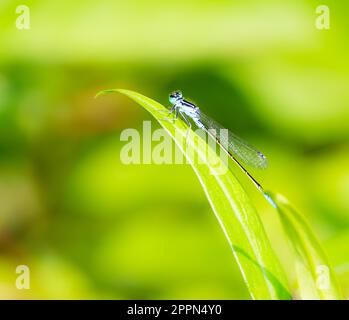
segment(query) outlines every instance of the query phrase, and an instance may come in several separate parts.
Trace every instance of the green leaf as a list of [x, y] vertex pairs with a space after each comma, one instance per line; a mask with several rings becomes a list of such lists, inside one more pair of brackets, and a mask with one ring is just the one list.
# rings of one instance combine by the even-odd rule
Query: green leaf
[[164, 112], [169, 111], [164, 106], [149, 98], [133, 91], [118, 89], [113, 89], [100, 92], [97, 96], [112, 92], [119, 92], [129, 97], [138, 103], [154, 116], [154, 117], [174, 140], [192, 166], [202, 186], [210, 204], [219, 222], [228, 241], [253, 299], [287, 299], [291, 298], [281, 266], [272, 249], [261, 221], [249, 198], [242, 187], [217, 154], [211, 148], [207, 148], [207, 143], [191, 130], [188, 135], [187, 127], [181, 119], [174, 122], [162, 120], [165, 116]]
[[280, 218], [289, 241], [293, 249], [295, 258], [294, 260], [295, 266], [297, 286], [297, 298], [304, 300], [312, 299], [331, 300], [342, 299], [342, 295], [333, 269], [330, 264], [328, 259], [319, 241], [306, 221], [296, 210], [295, 211], [284, 196], [268, 194], [276, 202]]

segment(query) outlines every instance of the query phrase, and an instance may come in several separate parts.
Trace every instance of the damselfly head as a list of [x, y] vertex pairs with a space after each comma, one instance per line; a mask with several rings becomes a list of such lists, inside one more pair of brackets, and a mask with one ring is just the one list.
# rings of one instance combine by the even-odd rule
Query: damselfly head
[[183, 97], [183, 96], [181, 91], [176, 91], [172, 92], [169, 96], [169, 100], [171, 104], [174, 104], [184, 98]]

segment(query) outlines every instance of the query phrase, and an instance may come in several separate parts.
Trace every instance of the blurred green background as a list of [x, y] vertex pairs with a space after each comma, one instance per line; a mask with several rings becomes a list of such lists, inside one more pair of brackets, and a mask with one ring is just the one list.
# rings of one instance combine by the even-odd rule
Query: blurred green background
[[[159, 126], [139, 106], [118, 94], [92, 99], [98, 91], [109, 88], [124, 88], [138, 91], [166, 105], [169, 91], [180, 89], [212, 117], [261, 149], [269, 159], [269, 170], [253, 173], [270, 190], [284, 194], [309, 221], [322, 241], [339, 277], [345, 296], [349, 297], [349, 48], [349, 1], [271, 0], [210, 1], [206, 0], [90, 1], [0, 0], [0, 299], [50, 298], [183, 299], [250, 299], [229, 247], [211, 210], [198, 181], [188, 165], [123, 165], [120, 161], [120, 132], [127, 128], [142, 128], [142, 120], [152, 120], [153, 130]], [[264, 222], [272, 243], [289, 275], [293, 272], [288, 246], [284, 240], [276, 213], [254, 189], [238, 169], [232, 168], [253, 199]], [[16, 265], [27, 264], [31, 272], [30, 290], [16, 290]], [[319, 30], [315, 27], [316, 7], [321, 4], [329, 5], [331, 30]], [[24, 4], [30, 8], [31, 30], [16, 29], [16, 6]]]

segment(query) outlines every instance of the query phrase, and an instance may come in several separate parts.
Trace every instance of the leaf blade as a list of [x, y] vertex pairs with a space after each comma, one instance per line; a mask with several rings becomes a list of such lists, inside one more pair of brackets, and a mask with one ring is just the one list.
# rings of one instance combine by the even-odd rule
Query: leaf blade
[[324, 251], [320, 242], [303, 216], [298, 213], [291, 205], [286, 198], [279, 194], [275, 195], [268, 193], [277, 205], [277, 209], [284, 229], [295, 254], [295, 260], [294, 260], [298, 285], [298, 295], [303, 300], [335, 300], [343, 298], [335, 273]]
[[[155, 117], [155, 118], [170, 135], [190, 162], [202, 186], [210, 204], [228, 241], [246, 284], [253, 299], [291, 299], [285, 276], [278, 260], [273, 252], [261, 221], [258, 215], [241, 185], [228, 169], [225, 174], [212, 174], [216, 169], [212, 167], [211, 163], [217, 163], [225, 165], [210, 148], [203, 150], [203, 142], [195, 147], [196, 134], [191, 132], [188, 137], [193, 153], [185, 152], [182, 143], [179, 138], [178, 131], [182, 138], [186, 137], [187, 129], [182, 121], [178, 120], [174, 123], [162, 120], [164, 115], [160, 112], [169, 110], [157, 102], [147, 97], [133, 91], [121, 89], [113, 89], [100, 92], [97, 96], [108, 93], [117, 92], [124, 94], [142, 106]], [[202, 164], [195, 163], [195, 155], [203, 160], [204, 152], [208, 152], [208, 157], [212, 160]]]

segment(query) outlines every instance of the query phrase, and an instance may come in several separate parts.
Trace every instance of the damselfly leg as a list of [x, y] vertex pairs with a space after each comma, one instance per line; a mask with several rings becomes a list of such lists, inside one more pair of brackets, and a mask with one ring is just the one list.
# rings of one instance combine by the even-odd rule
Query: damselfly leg
[[[176, 108], [174, 105], [169, 111], [165, 110], [159, 110], [160, 113], [164, 113], [168, 116], [173, 115], [173, 117], [172, 118], [168, 117], [162, 118], [160, 120], [168, 121], [172, 123], [174, 123], [176, 115], [174, 112]], [[177, 114], [177, 119], [178, 117], [178, 112], [176, 112]]]

